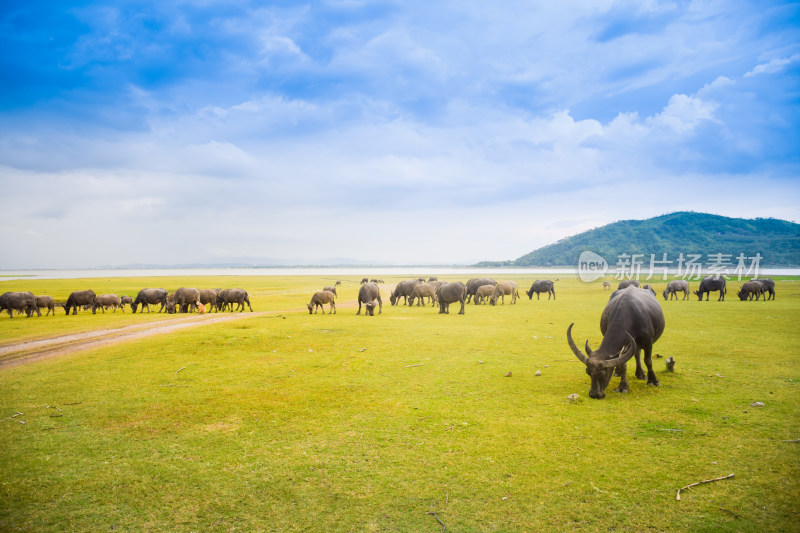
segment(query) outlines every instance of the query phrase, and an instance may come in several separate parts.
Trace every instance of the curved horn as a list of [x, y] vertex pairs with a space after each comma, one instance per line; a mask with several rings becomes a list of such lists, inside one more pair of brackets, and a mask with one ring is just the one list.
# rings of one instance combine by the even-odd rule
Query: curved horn
[[633, 337], [626, 330], [626, 333], [629, 338], [630, 342], [620, 350], [620, 352], [617, 357], [605, 361], [602, 365], [606, 368], [616, 367], [625, 363], [633, 357], [637, 351], [637, 345]]
[[590, 357], [592, 357], [592, 351], [589, 346], [588, 341], [588, 339], [587, 339], [585, 344], [585, 348], [586, 354]]
[[572, 323], [568, 328], [567, 333], [567, 337], [569, 345], [573, 352], [580, 361], [585, 364], [589, 364], [588, 363], [589, 358], [578, 349], [573, 340], [571, 334], [571, 330], [575, 323]]

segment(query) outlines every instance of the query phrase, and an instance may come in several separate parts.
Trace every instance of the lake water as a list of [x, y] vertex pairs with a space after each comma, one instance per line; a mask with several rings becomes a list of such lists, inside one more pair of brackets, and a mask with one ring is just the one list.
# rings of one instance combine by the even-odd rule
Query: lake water
[[[269, 268], [148, 268], [134, 269], [16, 270], [0, 271], [0, 280], [29, 279], [66, 279], [89, 278], [140, 277], [168, 276], [173, 277], [204, 276], [322, 276], [334, 278], [379, 278], [383, 276], [428, 276], [433, 275], [449, 278], [461, 279], [469, 277], [515, 275], [547, 278], [558, 274], [571, 275], [578, 275], [577, 268], [560, 267], [548, 268], [498, 268], [415, 266], [397, 266], [395, 267], [307, 267], [287, 268], [283, 267]], [[773, 269], [759, 269], [758, 275], [762, 277], [785, 275], [800, 276], [800, 268], [775, 268]], [[653, 282], [661, 281], [661, 272], [652, 277]], [[611, 268], [606, 275], [610, 277], [616, 275]], [[644, 271], [639, 279], [644, 279]]]

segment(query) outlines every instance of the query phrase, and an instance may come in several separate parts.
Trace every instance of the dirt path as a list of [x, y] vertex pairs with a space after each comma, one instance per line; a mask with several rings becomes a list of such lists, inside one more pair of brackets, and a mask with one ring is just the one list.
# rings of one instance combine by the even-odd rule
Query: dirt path
[[[278, 316], [298, 311], [298, 308], [276, 311], [243, 313], [193, 315], [146, 323], [129, 325], [117, 328], [96, 330], [86, 332], [18, 342], [0, 346], [0, 370], [76, 352], [103, 347], [124, 342], [137, 340], [151, 336], [196, 327], [244, 319], [256, 317]], [[355, 308], [356, 304], [352, 302], [337, 303], [337, 309]]]
[[118, 328], [97, 330], [42, 339], [26, 341], [0, 346], [0, 370], [12, 367], [79, 351], [97, 348], [119, 343], [136, 340], [159, 334], [168, 333], [190, 328], [262, 316], [275, 315], [282, 312], [264, 312], [204, 315], [195, 315], [126, 326]]

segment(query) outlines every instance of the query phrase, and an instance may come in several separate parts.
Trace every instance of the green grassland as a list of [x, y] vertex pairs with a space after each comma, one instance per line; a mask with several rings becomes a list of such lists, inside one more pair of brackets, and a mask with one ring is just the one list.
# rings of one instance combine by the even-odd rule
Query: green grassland
[[[667, 327], [654, 352], [677, 359], [674, 373], [667, 372], [663, 359], [653, 359], [662, 386], [655, 388], [635, 379], [629, 364], [630, 393], [617, 394], [615, 377], [604, 400], [588, 399], [589, 378], [566, 344], [565, 331], [572, 321], [577, 344], [600, 344], [599, 317], [609, 295], [597, 281], [590, 284], [562, 275], [556, 283], [557, 300], [529, 300], [524, 294], [533, 278], [517, 277], [523, 299], [513, 306], [468, 306], [465, 315], [440, 315], [435, 308], [391, 306], [385, 289], [383, 315], [355, 316], [356, 280], [343, 281], [336, 315], [310, 315], [305, 308], [312, 292], [334, 281], [320, 277], [242, 277], [0, 281], [0, 291], [27, 290], [64, 299], [72, 289], [135, 295], [141, 287], [243, 287], [249, 291], [254, 309], [269, 314], [167, 334], [0, 370], [0, 531], [442, 531], [441, 519], [449, 531], [797, 531], [800, 514], [800, 447], [800, 428], [800, 279], [778, 278], [776, 301], [740, 302], [734, 294], [740, 283], [729, 282], [727, 302], [662, 301]], [[156, 313], [64, 316], [63, 310], [54, 318], [0, 317], [0, 343], [167, 318]], [[730, 474], [735, 477], [684, 490], [676, 502], [677, 488]]]

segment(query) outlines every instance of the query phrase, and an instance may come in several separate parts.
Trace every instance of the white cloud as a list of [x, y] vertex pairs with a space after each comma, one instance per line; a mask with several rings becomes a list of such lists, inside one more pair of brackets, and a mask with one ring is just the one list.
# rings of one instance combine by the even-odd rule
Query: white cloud
[[668, 105], [664, 108], [662, 112], [652, 117], [650, 121], [653, 125], [667, 127], [679, 134], [684, 135], [691, 132], [703, 121], [714, 120], [714, 111], [718, 105], [709, 102], [705, 102], [698, 98], [689, 96], [682, 94], [675, 94], [670, 99]]
[[787, 58], [773, 59], [766, 63], [758, 65], [744, 75], [745, 78], [768, 74], [774, 74], [779, 73], [785, 70], [787, 66], [799, 60], [800, 60], [800, 53]]

